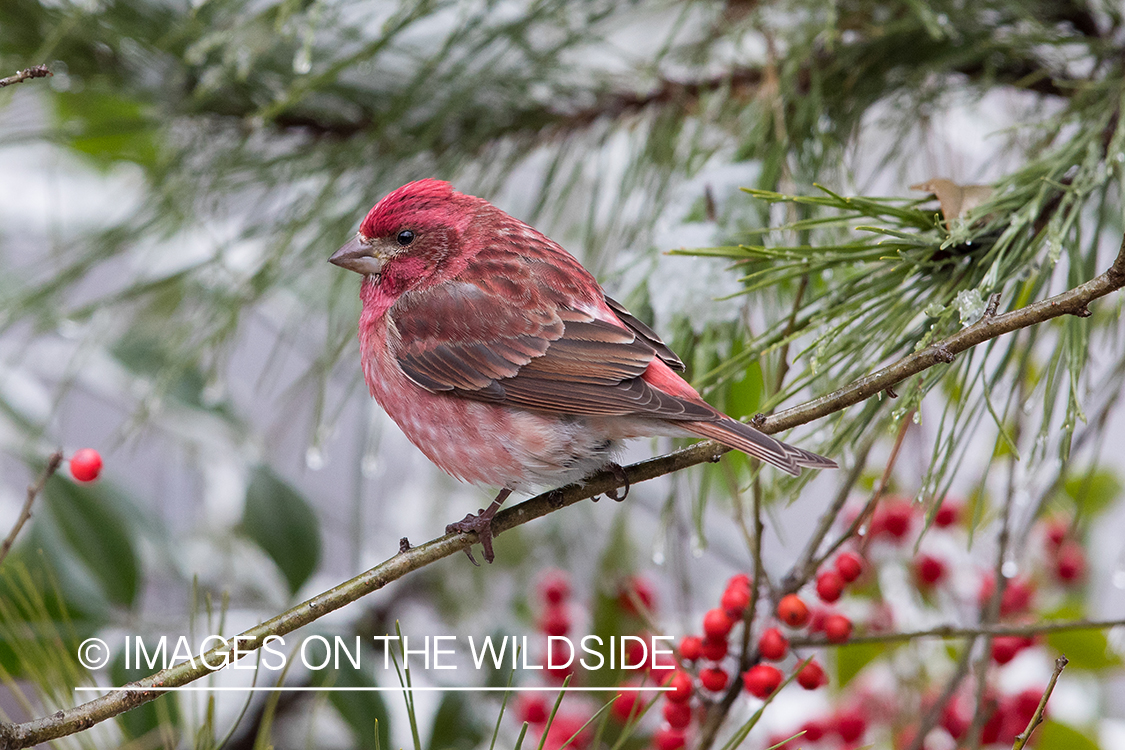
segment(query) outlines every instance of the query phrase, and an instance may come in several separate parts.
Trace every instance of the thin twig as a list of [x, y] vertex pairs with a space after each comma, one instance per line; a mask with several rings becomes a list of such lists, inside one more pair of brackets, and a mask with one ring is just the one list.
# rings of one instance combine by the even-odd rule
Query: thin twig
[[1025, 730], [1020, 734], [1016, 736], [1013, 746], [1013, 750], [1023, 750], [1034, 730], [1042, 723], [1046, 705], [1063, 670], [1069, 662], [1065, 655], [1061, 655], [1056, 660], [1054, 670], [1042, 697], [1034, 713]]
[[8, 535], [0, 545], [0, 565], [9, 553], [20, 531], [31, 517], [31, 510], [36, 498], [43, 490], [47, 482], [60, 466], [63, 459], [63, 454], [61, 450], [51, 454], [45, 467], [34, 484], [28, 486], [26, 499], [15, 524]]
[[[774, 433], [819, 419], [860, 402], [937, 364], [950, 362], [956, 354], [1001, 335], [1065, 315], [1089, 316], [1088, 304], [1125, 286], [1125, 241], [1113, 265], [1105, 273], [1071, 290], [970, 326], [948, 338], [823, 397], [759, 420], [756, 424], [764, 433]], [[243, 654], [255, 651], [269, 635], [282, 636], [383, 587], [413, 571], [460, 552], [478, 540], [475, 534], [447, 535], [399, 554], [354, 578], [236, 636]], [[24, 748], [73, 734], [163, 695], [162, 689], [184, 685], [212, 673], [203, 663], [184, 662], [130, 684], [131, 690], [117, 690], [80, 705], [20, 724], [0, 723], [0, 750]], [[621, 487], [620, 479], [611, 471], [595, 473], [582, 486], [572, 485], [537, 496], [497, 514], [492, 523], [496, 535], [598, 494]], [[631, 485], [709, 461], [717, 461], [728, 449], [712, 441], [703, 441], [688, 448], [626, 467], [625, 472]], [[220, 662], [230, 647], [217, 647], [206, 654], [211, 663]]]
[[[1104, 630], [1125, 626], [1125, 619], [1112, 620], [1071, 620], [1036, 622], [1018, 625], [1002, 624], [984, 624], [966, 627], [951, 625], [944, 625], [924, 630], [851, 636], [845, 645], [904, 642], [928, 638], [937, 638], [945, 640], [972, 637], [1018, 636], [1025, 637], [1051, 633], [1084, 630]], [[803, 636], [796, 636], [789, 639], [791, 647], [824, 647], [832, 645], [823, 634]]]
[[50, 77], [54, 74], [44, 65], [40, 65], [18, 71], [16, 74], [0, 79], [0, 88], [6, 87], [36, 78]]

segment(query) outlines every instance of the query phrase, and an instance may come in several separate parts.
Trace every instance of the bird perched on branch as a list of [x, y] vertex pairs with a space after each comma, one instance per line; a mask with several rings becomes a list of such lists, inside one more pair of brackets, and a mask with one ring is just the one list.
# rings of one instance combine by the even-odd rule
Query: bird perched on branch
[[678, 373], [685, 366], [656, 333], [606, 294], [592, 275], [556, 242], [480, 198], [456, 192], [447, 182], [425, 179], [399, 187], [376, 204], [363, 221], [356, 236], [331, 256], [330, 262], [363, 275], [359, 329], [363, 372], [372, 395], [415, 445], [440, 468], [462, 481], [503, 488], [490, 506], [446, 528], [449, 533], [477, 532], [487, 561], [493, 561], [491, 520], [509, 494], [577, 482], [603, 468], [617, 468], [613, 456], [625, 438], [663, 435], [708, 437], [795, 475], [801, 467], [833, 468], [834, 461], [774, 439], [713, 409]]

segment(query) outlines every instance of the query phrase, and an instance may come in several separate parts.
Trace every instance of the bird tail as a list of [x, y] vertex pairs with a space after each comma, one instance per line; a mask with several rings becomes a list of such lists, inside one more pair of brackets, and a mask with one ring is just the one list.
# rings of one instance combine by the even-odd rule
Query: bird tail
[[679, 425], [683, 429], [703, 437], [715, 440], [730, 448], [738, 450], [772, 465], [794, 476], [799, 475], [801, 466], [816, 469], [837, 468], [837, 464], [830, 459], [788, 444], [769, 436], [750, 426], [724, 416], [721, 420], [713, 422], [686, 422]]

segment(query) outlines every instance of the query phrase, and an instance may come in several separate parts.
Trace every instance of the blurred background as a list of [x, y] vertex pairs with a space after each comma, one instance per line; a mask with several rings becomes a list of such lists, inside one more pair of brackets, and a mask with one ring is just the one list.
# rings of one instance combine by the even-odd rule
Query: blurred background
[[[381, 196], [404, 182], [433, 175], [489, 200], [560, 242], [684, 357], [692, 383], [713, 403], [740, 419], [816, 397], [977, 320], [996, 291], [1004, 311], [1070, 288], [1105, 270], [1121, 244], [1123, 17], [1117, 2], [746, 2], [192, 0], [6, 0], [0, 6], [0, 77], [43, 62], [54, 76], [0, 88], [0, 534], [14, 525], [30, 482], [52, 449], [98, 448], [107, 466], [96, 485], [54, 478], [0, 572], [0, 709], [20, 721], [77, 703], [75, 684], [113, 685], [144, 675], [120, 662], [88, 676], [59, 643], [243, 630], [394, 555], [402, 536], [420, 544], [489, 498], [444, 476], [411, 446], [365, 392], [356, 336], [359, 279], [325, 262]], [[1040, 595], [1028, 618], [1125, 617], [1125, 515], [1120, 486], [1125, 353], [1119, 295], [1095, 303], [1091, 319], [1061, 319], [997, 342], [785, 438], [838, 460], [843, 471], [791, 480], [735, 457], [635, 487], [626, 503], [582, 503], [503, 536], [496, 564], [479, 570], [460, 557], [439, 562], [310, 626], [308, 633], [439, 634], [537, 633], [546, 571], [564, 570], [575, 593], [574, 632], [633, 632], [645, 625], [622, 592], [647, 591], [650, 625], [671, 636], [694, 632], [731, 574], [753, 570], [744, 524], [750, 496], [765, 506], [764, 569], [780, 580], [837, 492], [852, 492], [858, 510], [886, 468], [897, 435], [905, 437], [888, 478], [915, 515], [908, 540], [870, 552], [878, 574], [852, 605], [857, 622], [890, 608], [897, 630], [974, 621], [980, 572], [992, 569], [1000, 521], [1008, 507], [1013, 528], [1004, 577], [1031, 579]], [[235, 694], [167, 698], [59, 744], [73, 746], [375, 747], [414, 743], [401, 694], [292, 695], [275, 704]], [[941, 644], [925, 642], [830, 661], [834, 684], [815, 696], [782, 694], [744, 746], [762, 747], [808, 715], [872, 694], [894, 696], [905, 715], [941, 686], [956, 660]], [[1074, 635], [1065, 647], [1085, 652], [1053, 697], [1059, 747], [1115, 747], [1125, 743], [1124, 629]], [[426, 748], [488, 745], [499, 695], [420, 695], [414, 710]], [[1046, 523], [1063, 523], [1087, 555], [1076, 586], [1051, 577], [1040, 543]], [[995, 684], [1002, 694], [1044, 682], [1059, 643], [1041, 643]], [[920, 551], [941, 556], [954, 573], [942, 593], [912, 589], [909, 572]], [[394, 674], [297, 674], [289, 682], [397, 685]], [[963, 510], [954, 535], [929, 528], [944, 497]], [[900, 747], [893, 720], [866, 735], [876, 747]], [[666, 440], [635, 442], [632, 461], [677, 447]], [[655, 713], [624, 744], [647, 747], [659, 722]], [[756, 707], [748, 701], [735, 706], [721, 743]], [[505, 717], [499, 744], [513, 747], [521, 724]], [[244, 684], [250, 677], [222, 674], [214, 684]], [[481, 685], [508, 676], [472, 674]]]

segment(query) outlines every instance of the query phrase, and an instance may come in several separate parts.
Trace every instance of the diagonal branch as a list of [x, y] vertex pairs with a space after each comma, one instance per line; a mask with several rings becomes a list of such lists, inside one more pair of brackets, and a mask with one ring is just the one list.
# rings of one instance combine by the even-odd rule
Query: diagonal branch
[[[937, 364], [950, 363], [960, 352], [1008, 333], [1065, 315], [1089, 316], [1088, 304], [1125, 286], [1125, 240], [1111, 268], [1090, 281], [1055, 296], [998, 316], [986, 318], [946, 339], [818, 399], [757, 420], [757, 426], [767, 433], [774, 433], [819, 419], [858, 403]], [[310, 623], [418, 569], [458, 553], [477, 541], [476, 534], [444, 536], [399, 554], [356, 577], [232, 638], [230, 645], [213, 649], [205, 655], [211, 663], [221, 663], [236, 642], [242, 654], [259, 649], [267, 636], [282, 636]], [[18, 724], [0, 723], [0, 750], [26, 748], [53, 739], [74, 734], [162, 695], [160, 688], [177, 687], [202, 678], [211, 672], [201, 660], [197, 665], [187, 661], [130, 684], [131, 690], [119, 690], [42, 718]], [[541, 494], [496, 515], [493, 524], [496, 535], [590, 497], [622, 487], [621, 479], [607, 471], [593, 475], [583, 486], [573, 485]], [[729, 449], [711, 441], [703, 441], [688, 448], [628, 466], [624, 471], [631, 484], [663, 476], [700, 463], [717, 461]]]

